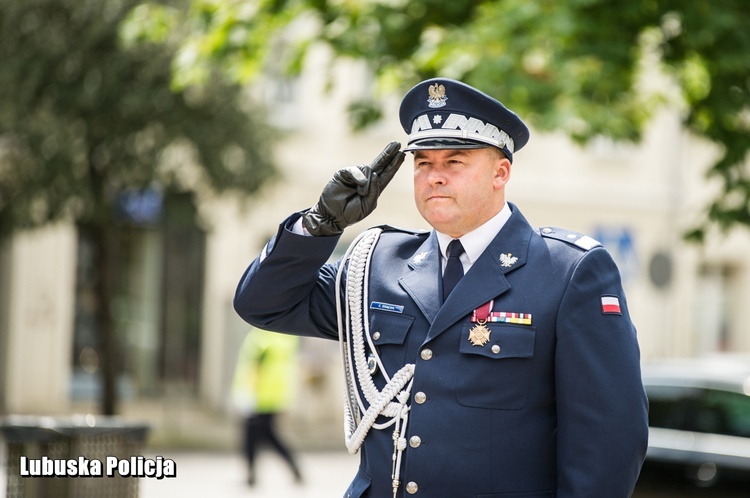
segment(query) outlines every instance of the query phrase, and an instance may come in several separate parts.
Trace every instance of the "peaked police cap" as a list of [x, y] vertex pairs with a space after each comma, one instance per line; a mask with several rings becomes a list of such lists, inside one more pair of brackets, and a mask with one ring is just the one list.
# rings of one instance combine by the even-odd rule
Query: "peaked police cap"
[[464, 149], [494, 146], [502, 150], [512, 163], [514, 153], [522, 148], [529, 140], [529, 130], [520, 118], [496, 99], [462, 82], [446, 78], [434, 78], [422, 82], [413, 87], [403, 98], [400, 109], [400, 121], [403, 128], [408, 135], [408, 141], [404, 151], [438, 149]]

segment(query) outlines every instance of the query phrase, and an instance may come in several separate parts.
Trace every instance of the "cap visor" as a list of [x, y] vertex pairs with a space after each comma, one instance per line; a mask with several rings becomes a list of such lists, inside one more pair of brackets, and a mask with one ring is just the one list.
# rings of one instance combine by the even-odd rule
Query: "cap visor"
[[434, 150], [457, 149], [475, 149], [491, 147], [491, 145], [486, 143], [471, 140], [447, 138], [437, 139], [432, 138], [430, 139], [422, 139], [408, 144], [403, 150], [404, 152], [420, 150]]

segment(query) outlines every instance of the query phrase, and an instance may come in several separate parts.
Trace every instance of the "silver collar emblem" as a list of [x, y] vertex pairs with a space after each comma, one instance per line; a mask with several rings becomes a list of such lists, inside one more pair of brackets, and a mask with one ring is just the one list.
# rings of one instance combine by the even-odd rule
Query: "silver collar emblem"
[[426, 257], [428, 253], [429, 252], [425, 251], [417, 255], [413, 258], [413, 262], [416, 264], [420, 264]]
[[500, 258], [501, 266], [504, 267], [510, 267], [518, 261], [518, 257], [512, 256], [511, 252], [506, 254], [501, 254], [499, 260]]

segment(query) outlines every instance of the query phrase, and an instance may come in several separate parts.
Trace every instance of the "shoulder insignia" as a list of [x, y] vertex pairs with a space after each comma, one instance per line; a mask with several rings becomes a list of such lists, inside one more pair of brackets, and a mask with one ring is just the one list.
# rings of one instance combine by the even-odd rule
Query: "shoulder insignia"
[[574, 245], [586, 251], [602, 245], [601, 243], [589, 236], [563, 229], [554, 227], [545, 227], [538, 230], [543, 237], [555, 239]]

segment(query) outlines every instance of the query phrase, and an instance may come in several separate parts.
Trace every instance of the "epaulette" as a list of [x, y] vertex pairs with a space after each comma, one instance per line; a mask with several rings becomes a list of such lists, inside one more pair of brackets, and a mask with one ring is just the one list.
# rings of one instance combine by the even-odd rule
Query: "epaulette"
[[538, 229], [538, 232], [544, 237], [555, 239], [574, 245], [586, 251], [602, 245], [600, 242], [589, 236], [575, 232], [555, 227], [546, 227]]

